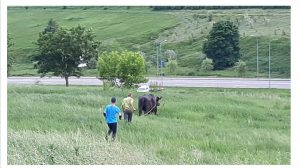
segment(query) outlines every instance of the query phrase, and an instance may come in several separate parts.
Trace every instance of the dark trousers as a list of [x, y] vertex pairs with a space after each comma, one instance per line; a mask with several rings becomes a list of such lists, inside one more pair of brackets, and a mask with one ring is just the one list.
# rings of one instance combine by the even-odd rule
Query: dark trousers
[[124, 117], [125, 121], [130, 122], [132, 121], [132, 111], [127, 109], [124, 111]]
[[117, 123], [107, 123], [109, 128], [107, 135], [109, 136], [112, 132], [112, 139], [114, 140], [116, 136], [117, 128]]

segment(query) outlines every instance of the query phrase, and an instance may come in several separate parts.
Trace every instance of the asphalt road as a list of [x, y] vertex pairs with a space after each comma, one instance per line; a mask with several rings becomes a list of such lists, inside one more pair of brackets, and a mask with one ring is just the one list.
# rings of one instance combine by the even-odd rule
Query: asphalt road
[[[156, 83], [163, 86], [176, 87], [209, 87], [232, 88], [271, 88], [290, 89], [291, 84], [289, 79], [274, 79], [268, 80], [270, 79], [244, 78], [200, 78], [182, 77], [178, 78], [162, 77], [149, 77], [149, 83]], [[50, 77], [52, 78], [46, 77], [42, 78], [36, 77], [9, 77], [7, 80], [8, 84], [18, 84], [41, 85], [65, 85], [65, 81], [64, 78], [56, 77]], [[102, 85], [102, 81], [94, 77], [82, 77], [78, 78], [74, 77], [69, 77], [69, 85]]]

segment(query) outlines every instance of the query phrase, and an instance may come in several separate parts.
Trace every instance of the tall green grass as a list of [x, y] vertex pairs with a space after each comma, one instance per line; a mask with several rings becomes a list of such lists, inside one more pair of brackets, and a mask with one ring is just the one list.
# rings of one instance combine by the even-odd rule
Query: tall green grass
[[121, 106], [121, 100], [130, 92], [134, 92], [135, 104], [137, 109], [137, 98], [142, 93], [137, 93], [133, 90], [110, 89], [104, 90], [100, 87], [92, 87], [72, 86], [68, 88], [61, 86], [25, 86], [9, 85], [8, 90], [8, 164], [290, 164], [290, 91], [273, 89], [236, 89], [192, 88], [170, 88], [155, 94], [163, 97], [157, 115], [138, 117], [135, 111], [132, 124], [128, 124], [121, 120], [118, 124], [117, 142], [106, 142], [104, 138], [107, 127], [101, 114], [104, 106], [109, 103], [111, 96], [115, 96], [117, 100], [117, 106]]

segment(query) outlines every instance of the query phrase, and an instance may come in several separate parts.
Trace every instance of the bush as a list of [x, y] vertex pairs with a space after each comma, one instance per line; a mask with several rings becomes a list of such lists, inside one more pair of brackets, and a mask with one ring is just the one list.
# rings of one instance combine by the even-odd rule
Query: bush
[[236, 62], [234, 68], [236, 72], [237, 72], [239, 77], [244, 77], [246, 73], [247, 69], [246, 63], [244, 61], [238, 60], [240, 61]]
[[213, 60], [208, 58], [207, 58], [203, 60], [201, 66], [201, 70], [206, 71], [211, 71], [213, 68]]
[[167, 67], [170, 73], [176, 73], [176, 68], [177, 70], [178, 65], [176, 60], [172, 60], [170, 58], [167, 64]]
[[195, 76], [196, 75], [195, 72], [190, 72], [189, 71], [188, 76]]

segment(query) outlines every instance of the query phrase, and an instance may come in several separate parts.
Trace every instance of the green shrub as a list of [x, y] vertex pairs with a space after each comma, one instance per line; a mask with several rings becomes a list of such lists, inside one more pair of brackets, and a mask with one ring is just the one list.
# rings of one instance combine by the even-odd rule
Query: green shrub
[[207, 58], [203, 60], [201, 66], [201, 70], [206, 71], [211, 71], [213, 68], [213, 60], [208, 58]]
[[234, 68], [236, 72], [237, 72], [239, 77], [244, 77], [246, 73], [247, 69], [247, 66], [245, 62], [240, 60], [237, 62], [236, 61]]

